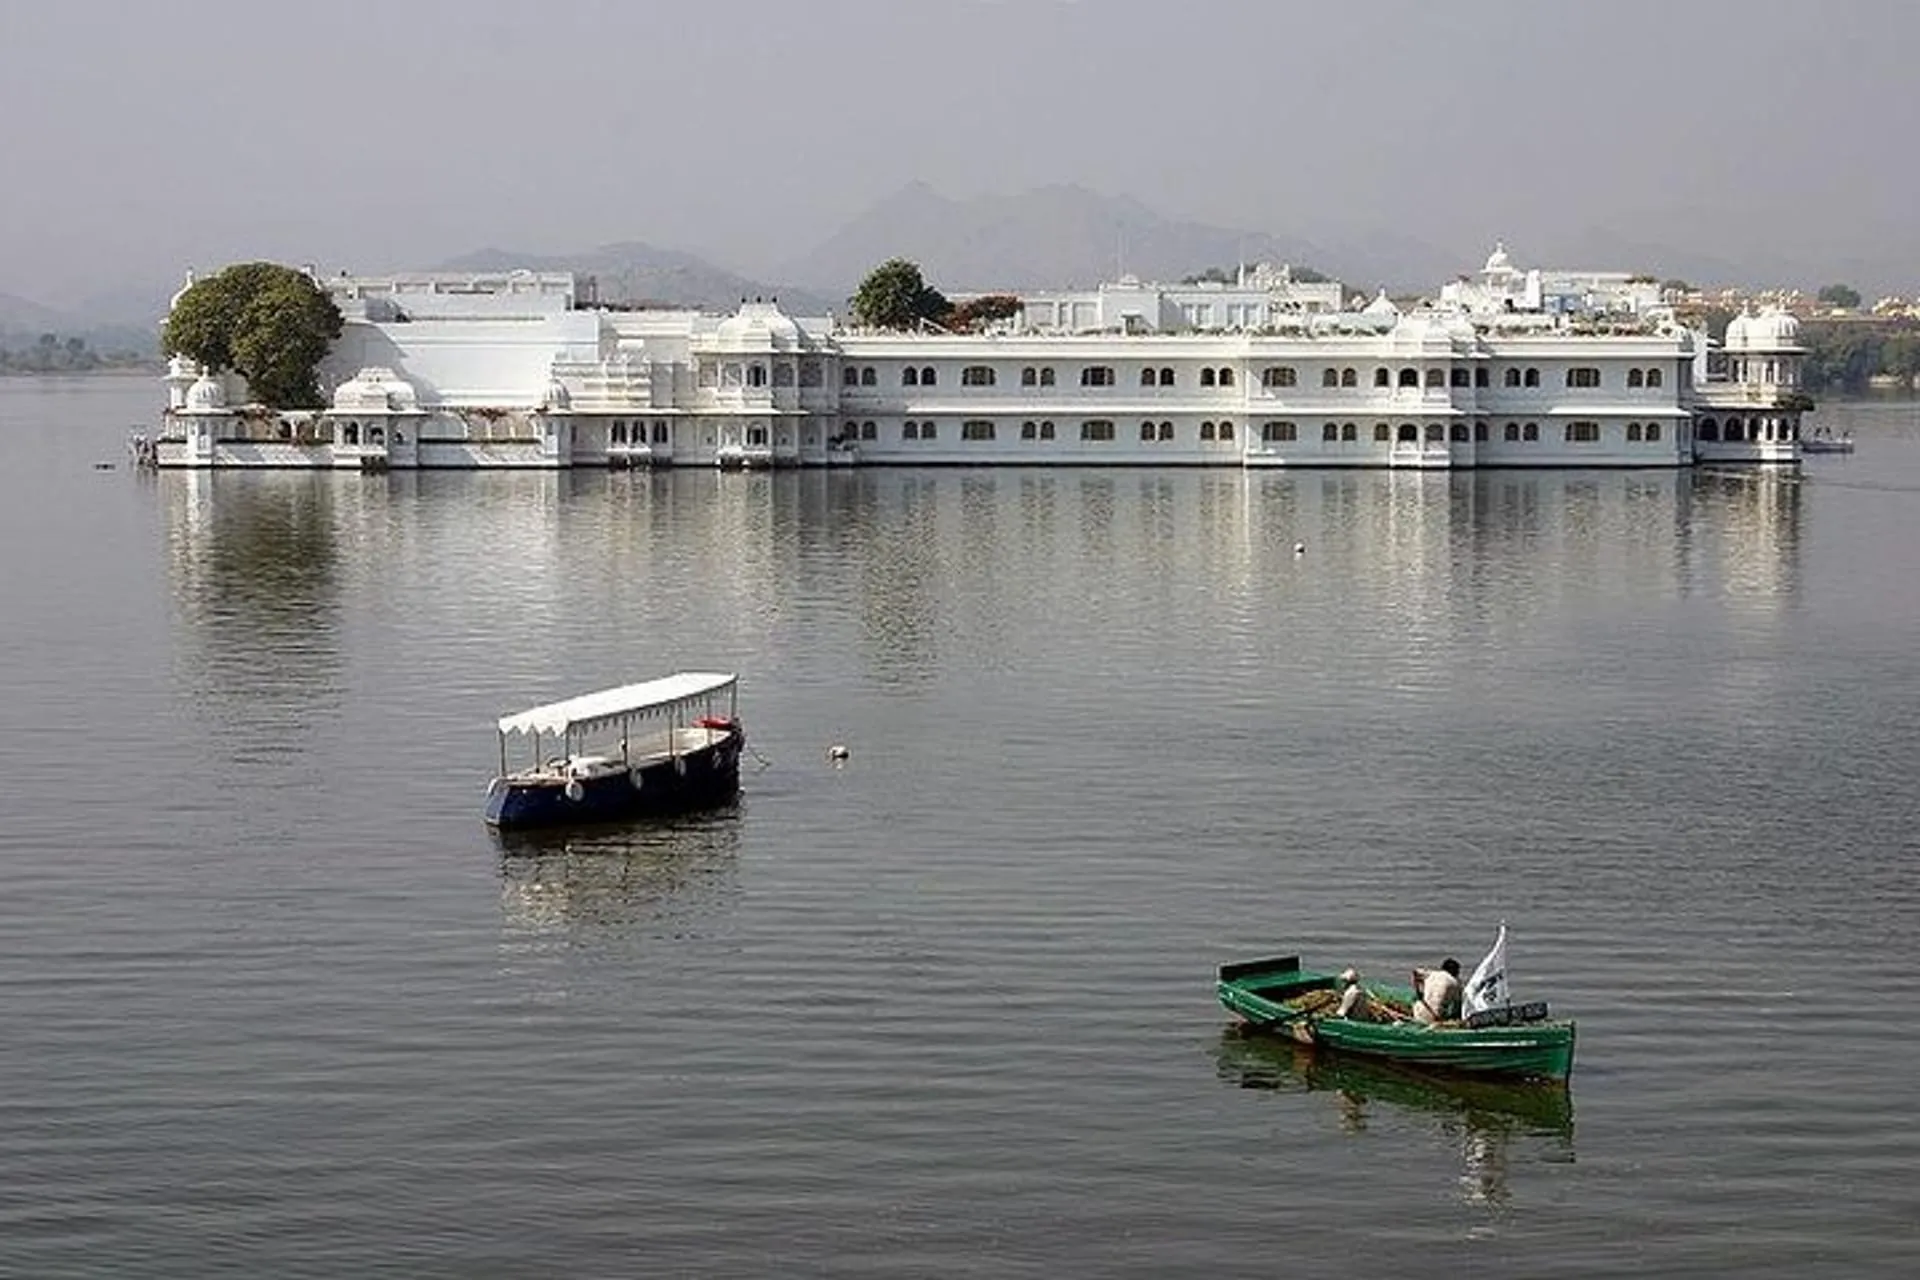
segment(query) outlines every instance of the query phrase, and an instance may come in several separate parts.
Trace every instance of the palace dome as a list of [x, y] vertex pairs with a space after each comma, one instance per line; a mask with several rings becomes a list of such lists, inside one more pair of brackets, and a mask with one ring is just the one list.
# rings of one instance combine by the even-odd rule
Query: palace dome
[[366, 413], [411, 412], [418, 408], [417, 394], [414, 388], [391, 369], [383, 367], [363, 367], [351, 380], [340, 385], [333, 394], [332, 405], [335, 410]]
[[1774, 305], [1748, 320], [1746, 331], [1746, 345], [1749, 350], [1776, 350], [1798, 348], [1800, 329], [1798, 320], [1783, 308]]
[[738, 312], [722, 321], [716, 328], [716, 339], [722, 347], [735, 350], [790, 350], [799, 345], [800, 333], [798, 325], [781, 311], [777, 303], [757, 301], [742, 303]]
[[1729, 322], [1722, 339], [1722, 347], [1727, 351], [1744, 350], [1749, 346], [1751, 328], [1756, 317], [1744, 311]]
[[1487, 259], [1483, 271], [1487, 273], [1508, 272], [1513, 270], [1512, 264], [1503, 242], [1497, 241], [1494, 249]]
[[571, 396], [566, 386], [556, 377], [550, 381], [545, 393], [544, 408], [550, 411], [564, 413], [570, 409]]
[[185, 409], [190, 413], [219, 412], [226, 408], [226, 390], [219, 380], [207, 374], [203, 374], [186, 390]]

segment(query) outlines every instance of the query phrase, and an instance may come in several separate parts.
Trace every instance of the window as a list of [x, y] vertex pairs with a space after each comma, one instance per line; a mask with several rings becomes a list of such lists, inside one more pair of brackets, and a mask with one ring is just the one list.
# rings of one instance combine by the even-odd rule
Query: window
[[1162, 367], [1159, 371], [1159, 385], [1163, 387], [1171, 387], [1176, 385], [1174, 370], [1170, 367]]
[[867, 441], [877, 440], [877, 424], [872, 421], [862, 421], [860, 432], [860, 439]]
[[1523, 382], [1525, 387], [1540, 387], [1540, 374], [1538, 368], [1529, 368], [1525, 370]]
[[[1625, 439], [1629, 442], [1640, 442], [1642, 438], [1642, 428], [1640, 422], [1628, 422], [1625, 427]], [[1637, 369], [1634, 373], [1638, 373]]]
[[1156, 387], [1156, 371], [1151, 367], [1143, 367], [1140, 373], [1139, 385], [1143, 387]]
[[746, 443], [752, 447], [765, 447], [767, 443], [767, 432], [764, 426], [749, 426], [746, 432]]
[[931, 420], [921, 422], [921, 439], [926, 442], [937, 438], [937, 424]]
[[1704, 442], [1717, 442], [1719, 438], [1719, 429], [1716, 419], [1709, 417], [1700, 421], [1697, 429], [1696, 438]]
[[996, 437], [996, 431], [994, 422], [986, 420], [969, 420], [962, 423], [962, 441], [993, 441]]
[[1391, 382], [1391, 375], [1385, 367], [1379, 367], [1374, 370], [1373, 382], [1374, 386], [1380, 388], [1390, 387]]
[[1650, 443], [1659, 442], [1662, 437], [1661, 424], [1656, 421], [1645, 424], [1644, 440]]
[[961, 385], [973, 387], [991, 387], [997, 384], [995, 372], [991, 367], [975, 365], [964, 368], [962, 374]]
[[1566, 371], [1566, 386], [1570, 388], [1598, 388], [1601, 384], [1600, 370], [1596, 367], [1573, 367]]
[[927, 387], [937, 385], [937, 377], [935, 369], [929, 365], [921, 368], [920, 377], [920, 386]]
[[767, 371], [763, 365], [757, 363], [747, 366], [747, 385], [753, 387], [763, 387], [767, 385]]
[[1596, 422], [1586, 422], [1569, 422], [1565, 428], [1565, 440], [1570, 443], [1597, 443], [1600, 438], [1600, 425]]
[[1734, 417], [1727, 420], [1723, 429], [1722, 440], [1728, 442], [1740, 442], [1746, 438], [1745, 431], [1741, 419]]
[[1297, 428], [1294, 422], [1267, 422], [1262, 425], [1261, 434], [1263, 442], [1268, 444], [1297, 441]]
[[1522, 437], [1523, 442], [1537, 442], [1539, 438], [1538, 424], [1531, 422], [1523, 424]]
[[1430, 387], [1444, 387], [1446, 383], [1446, 371], [1438, 368], [1431, 368], [1425, 372], [1425, 386]]
[[1321, 384], [1323, 388], [1337, 388], [1339, 384], [1339, 371], [1330, 367], [1323, 371]]
[[1482, 365], [1473, 369], [1473, 383], [1476, 388], [1490, 388], [1490, 370]]
[[1429, 423], [1425, 429], [1425, 440], [1431, 443], [1437, 443], [1444, 442], [1446, 437], [1446, 429], [1444, 424], [1436, 423]]
[[1338, 423], [1328, 422], [1323, 425], [1322, 442], [1338, 442]]
[[783, 361], [775, 365], [773, 371], [773, 384], [777, 387], [789, 387], [795, 384], [795, 369], [791, 363]]
[[1419, 375], [1418, 370], [1410, 368], [1403, 368], [1398, 374], [1398, 386], [1402, 388], [1419, 387]]
[[919, 425], [917, 421], [908, 420], [903, 423], [902, 430], [902, 440], [917, 440], [919, 436]]
[[819, 387], [823, 385], [823, 373], [820, 361], [811, 358], [802, 362], [799, 372], [799, 382], [802, 387]]
[[615, 444], [625, 444], [627, 440], [627, 428], [624, 420], [613, 420], [610, 429], [610, 443]]
[[859, 369], [854, 366], [844, 366], [843, 371], [843, 386], [859, 386]]
[[1159, 440], [1171, 442], [1174, 438], [1174, 427], [1172, 422], [1163, 420], [1159, 425]]
[[1232, 442], [1235, 438], [1234, 424], [1230, 421], [1221, 421], [1218, 425], [1218, 437], [1221, 442]]
[[1389, 424], [1382, 422], [1375, 424], [1373, 438], [1376, 443], [1388, 443], [1391, 438], [1391, 429]]
[[1209, 366], [1200, 370], [1199, 381], [1200, 387], [1213, 387], [1215, 384], [1215, 370]]
[[1082, 369], [1079, 383], [1084, 387], [1106, 387], [1115, 385], [1114, 368], [1107, 366], [1089, 366]]
[[1020, 431], [1020, 438], [1024, 441], [1031, 441], [1037, 439], [1037, 426], [1036, 422], [1029, 420], [1022, 423]]
[[1341, 425], [1341, 442], [1357, 442], [1357, 429], [1355, 423], [1348, 422]]
[[1469, 388], [1469, 370], [1464, 367], [1455, 367], [1450, 372], [1450, 382], [1452, 387], [1459, 388]]
[[1357, 387], [1357, 371], [1353, 368], [1343, 368], [1341, 372], [1341, 387], [1346, 388]]
[[652, 434], [654, 444], [665, 445], [670, 442], [670, 431], [668, 423], [663, 420], [656, 420], [653, 424]]
[[[1282, 366], [1264, 368], [1261, 377], [1262, 386], [1269, 388], [1289, 388], [1297, 385], [1297, 375], [1294, 367]], [[1230, 377], [1231, 370], [1225, 371]]]
[[1503, 432], [1503, 439], [1507, 442], [1518, 442], [1520, 438], [1519, 423], [1509, 422], [1504, 425]]
[[[1641, 388], [1644, 384], [1644, 372], [1638, 368], [1628, 370], [1626, 384], [1629, 389]], [[1630, 435], [1630, 439], [1638, 437]]]
[[902, 371], [901, 386], [917, 386], [919, 379], [918, 369], [909, 365]]
[[1055, 439], [1055, 424], [1049, 420], [1043, 420], [1039, 427], [1039, 438], [1043, 441], [1050, 441]]
[[1144, 442], [1150, 442], [1156, 440], [1157, 430], [1155, 423], [1148, 421], [1143, 421], [1140, 425], [1140, 439]]
[[1418, 443], [1418, 430], [1415, 424], [1405, 423], [1398, 428], [1397, 441], [1401, 443]]
[[1080, 438], [1083, 442], [1112, 442], [1115, 438], [1114, 423], [1109, 420], [1086, 420], [1081, 423]]
[[1042, 367], [1039, 371], [1039, 386], [1044, 387], [1051, 387], [1055, 385], [1055, 373], [1052, 367]]
[[1489, 425], [1485, 420], [1475, 422], [1473, 430], [1473, 438], [1476, 443], [1486, 443], [1489, 439]]
[[1467, 443], [1470, 439], [1470, 429], [1467, 423], [1453, 423], [1450, 428], [1450, 439], [1456, 443]]
[[1503, 374], [1503, 386], [1511, 388], [1521, 386], [1521, 374], [1518, 368], [1507, 368]]
[[1210, 419], [1200, 423], [1199, 437], [1203, 442], [1214, 441], [1217, 437], [1216, 423]]
[[1218, 385], [1222, 387], [1230, 387], [1235, 384], [1234, 371], [1230, 368], [1223, 367], [1218, 370]]
[[1035, 367], [1029, 366], [1022, 369], [1021, 378], [1021, 386], [1026, 387], [1037, 386], [1037, 371]]
[[1649, 388], [1661, 387], [1663, 382], [1663, 374], [1661, 368], [1647, 368], [1645, 376], [1645, 385]]

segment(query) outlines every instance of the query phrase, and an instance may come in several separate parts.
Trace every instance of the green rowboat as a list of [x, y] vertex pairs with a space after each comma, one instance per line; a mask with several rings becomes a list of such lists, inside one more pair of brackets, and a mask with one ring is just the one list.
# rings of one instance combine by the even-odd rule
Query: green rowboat
[[1338, 974], [1304, 969], [1296, 955], [1228, 964], [1220, 967], [1216, 989], [1221, 1004], [1250, 1027], [1285, 1035], [1299, 1042], [1433, 1069], [1499, 1076], [1565, 1080], [1571, 1073], [1576, 1032], [1572, 1021], [1551, 1020], [1543, 1003], [1487, 1011], [1466, 1022], [1425, 1025], [1403, 1018], [1413, 996], [1411, 989], [1363, 983], [1380, 1018], [1364, 1021], [1333, 1016]]

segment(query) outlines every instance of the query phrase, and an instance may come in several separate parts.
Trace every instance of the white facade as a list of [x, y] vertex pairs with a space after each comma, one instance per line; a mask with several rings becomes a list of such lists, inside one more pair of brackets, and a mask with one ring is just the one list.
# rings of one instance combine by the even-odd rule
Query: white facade
[[1384, 295], [1357, 309], [1341, 308], [1339, 285], [1296, 285], [1281, 273], [1254, 272], [1233, 285], [1156, 286], [1129, 280], [1083, 293], [1031, 294], [1016, 320], [989, 334], [879, 333], [784, 314], [773, 301], [745, 301], [733, 315], [581, 308], [569, 277], [553, 275], [342, 277], [324, 282], [344, 312], [344, 330], [320, 372], [332, 406], [319, 414], [280, 414], [243, 407], [245, 386], [174, 360], [158, 460], [176, 466], [435, 467], [625, 465], [1083, 464], [1368, 467], [1584, 466], [1671, 467], [1700, 461], [1795, 462], [1801, 409], [1797, 329], [1786, 315], [1743, 316], [1727, 333], [1728, 381], [1703, 379], [1705, 338], [1679, 324], [1626, 277], [1514, 270], [1498, 250], [1475, 287], [1403, 314]]

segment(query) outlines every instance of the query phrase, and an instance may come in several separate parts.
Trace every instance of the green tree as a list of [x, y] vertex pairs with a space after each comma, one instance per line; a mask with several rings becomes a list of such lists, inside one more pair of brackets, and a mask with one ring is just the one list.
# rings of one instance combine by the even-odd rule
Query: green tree
[[868, 327], [901, 330], [916, 328], [921, 322], [942, 323], [953, 309], [944, 295], [926, 283], [917, 263], [894, 257], [873, 270], [862, 282], [851, 299], [852, 314], [857, 322]]
[[1002, 294], [988, 294], [954, 304], [943, 322], [944, 326], [958, 332], [975, 332], [995, 321], [1009, 318], [1018, 313], [1022, 305], [1018, 297]]
[[1862, 298], [1859, 292], [1851, 286], [1843, 283], [1834, 283], [1822, 287], [1817, 294], [1818, 301], [1832, 308], [1855, 310], [1861, 305]]
[[1660, 287], [1663, 293], [1689, 294], [1695, 291], [1694, 286], [1689, 282], [1681, 278], [1676, 277], [1663, 280]]
[[164, 354], [183, 354], [212, 370], [233, 369], [244, 375], [255, 397], [275, 408], [317, 408], [323, 403], [316, 377], [317, 366], [341, 330], [342, 319], [332, 300], [304, 273], [278, 264], [255, 262], [236, 264], [190, 287], [170, 312], [161, 333]]

